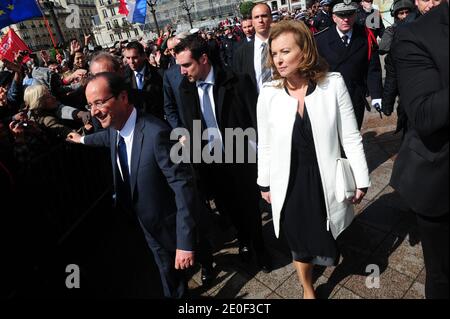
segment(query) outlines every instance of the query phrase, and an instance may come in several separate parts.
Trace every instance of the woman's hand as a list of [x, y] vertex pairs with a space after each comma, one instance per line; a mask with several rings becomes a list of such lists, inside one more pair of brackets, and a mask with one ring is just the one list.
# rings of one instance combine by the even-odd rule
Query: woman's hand
[[356, 192], [355, 196], [351, 199], [351, 203], [355, 205], [356, 205], [360, 204], [365, 195], [366, 195], [368, 188], [363, 188], [365, 189], [357, 189]]
[[261, 192], [261, 195], [264, 200], [268, 203], [271, 204], [271, 193], [269, 192]]

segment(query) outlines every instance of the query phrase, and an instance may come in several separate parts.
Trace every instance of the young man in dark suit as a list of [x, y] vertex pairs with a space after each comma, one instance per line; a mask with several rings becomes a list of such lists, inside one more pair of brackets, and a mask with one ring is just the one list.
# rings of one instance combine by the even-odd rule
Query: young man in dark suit
[[[214, 154], [214, 160], [217, 154], [220, 160], [210, 163], [202, 156], [200, 163], [193, 163], [198, 173], [202, 190], [216, 200], [219, 212], [225, 212], [229, 214], [238, 232], [239, 245], [239, 254], [245, 260], [249, 260], [254, 247], [259, 266], [266, 272], [270, 269], [265, 253], [262, 236], [261, 215], [258, 208], [259, 194], [256, 182], [256, 156], [251, 162], [251, 156], [246, 155], [252, 152], [255, 154], [256, 130], [256, 90], [252, 85], [248, 75], [237, 74], [228, 69], [224, 69], [217, 65], [213, 65], [208, 55], [208, 47], [206, 41], [194, 35], [183, 40], [176, 46], [175, 51], [184, 78], [180, 86], [180, 94], [183, 105], [179, 108], [181, 121], [189, 133], [191, 138], [195, 138], [195, 130], [196, 124], [201, 123], [201, 132], [206, 132], [211, 143], [203, 143], [203, 154], [207, 153], [209, 147], [214, 143], [215, 147], [209, 152]], [[254, 131], [253, 141], [251, 136], [240, 145], [231, 138], [227, 139], [227, 131], [237, 129]], [[223, 160], [226, 153], [233, 154], [231, 162]], [[236, 160], [239, 154], [244, 154], [244, 161], [240, 163]], [[192, 139], [190, 145], [196, 146]], [[209, 134], [214, 130], [214, 136]], [[197, 154], [192, 154], [191, 158]]]
[[449, 8], [447, 0], [414, 22], [403, 28], [398, 29], [393, 42], [392, 53], [398, 77], [398, 84], [403, 106], [408, 118], [408, 129], [394, 166], [391, 180], [391, 184], [416, 214], [421, 237], [426, 271], [426, 298], [449, 298], [449, 292], [449, 135]]
[[267, 65], [268, 45], [268, 40], [272, 18], [270, 7], [264, 3], [257, 3], [252, 10], [252, 23], [255, 31], [255, 35], [253, 40], [242, 45], [237, 50], [233, 59], [233, 70], [238, 73], [244, 73], [250, 76], [252, 84], [256, 88], [258, 95], [263, 83], [271, 80], [271, 72]]
[[91, 79], [86, 88], [86, 96], [92, 116], [97, 118], [105, 130], [85, 137], [72, 132], [68, 137], [68, 141], [95, 146], [110, 147], [116, 203], [125, 211], [136, 216], [145, 236], [148, 246], [152, 251], [159, 269], [165, 298], [180, 298], [186, 295], [186, 283], [181, 270], [191, 267], [194, 262], [194, 211], [196, 204], [194, 183], [190, 167], [184, 163], [176, 164], [170, 159], [170, 152], [174, 143], [170, 141], [170, 130], [166, 123], [152, 116], [139, 113], [129, 101], [123, 78], [114, 73], [99, 73]]
[[126, 58], [127, 64], [124, 71], [125, 83], [132, 89], [133, 101], [146, 113], [151, 114], [161, 119], [164, 119], [163, 100], [163, 95], [162, 91], [163, 85], [163, 80], [157, 69], [149, 63], [143, 46], [138, 41], [128, 43], [124, 51], [124, 57]]

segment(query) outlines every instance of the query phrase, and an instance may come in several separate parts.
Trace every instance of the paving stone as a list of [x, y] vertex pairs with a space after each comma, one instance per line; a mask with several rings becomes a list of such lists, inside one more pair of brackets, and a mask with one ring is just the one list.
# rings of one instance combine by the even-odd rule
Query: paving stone
[[415, 282], [403, 298], [406, 299], [425, 299], [425, 285], [421, 283], [417, 282]]
[[418, 282], [425, 285], [426, 279], [426, 270], [424, 266], [423, 268], [416, 280]]
[[355, 293], [344, 287], [340, 288], [333, 297], [332, 299], [362, 299], [361, 297], [355, 294]]
[[344, 287], [350, 290], [361, 297], [368, 299], [399, 299], [403, 297], [413, 283], [413, 279], [394, 270], [388, 267], [380, 275], [379, 282], [381, 287], [371, 289], [367, 288], [366, 283], [367, 275], [353, 275], [346, 283]]
[[274, 292], [272, 292], [268, 297], [267, 295], [266, 299], [283, 299], [283, 298]]
[[368, 191], [368, 192], [365, 197], [366, 200], [372, 200], [379, 196], [380, 192], [381, 194], [389, 184], [391, 176], [391, 169], [381, 166], [382, 163], [378, 165], [378, 166], [371, 174], [370, 176], [371, 180], [371, 186]]
[[299, 281], [298, 277], [296, 273], [293, 273], [281, 286], [277, 288], [275, 292], [279, 295], [284, 299], [302, 299], [303, 297], [303, 289]]
[[[401, 238], [391, 235], [389, 235], [372, 257], [373, 258], [387, 259], [390, 268], [394, 269], [399, 272], [412, 278], [415, 278], [419, 275], [423, 268], [424, 263], [421, 245], [419, 244], [412, 246], [407, 239]], [[387, 263], [384, 260], [383, 263]]]
[[223, 285], [220, 285], [219, 289], [211, 293], [211, 296], [222, 299], [238, 298], [239, 299], [264, 299], [272, 293], [273, 291], [269, 288], [261, 283], [255, 278], [251, 279], [241, 273], [236, 273], [235, 275], [230, 277], [226, 280], [224, 280]]
[[294, 273], [295, 273], [295, 270], [291, 262], [285, 266], [273, 270], [269, 273], [259, 272], [256, 276], [257, 279], [273, 290], [275, 290], [286, 280]]

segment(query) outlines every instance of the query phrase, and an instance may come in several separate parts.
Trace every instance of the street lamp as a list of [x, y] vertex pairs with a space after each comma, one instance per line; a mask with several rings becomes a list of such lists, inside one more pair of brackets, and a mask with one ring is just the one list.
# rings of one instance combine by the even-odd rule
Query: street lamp
[[191, 29], [193, 29], [193, 26], [190, 12], [194, 6], [194, 4], [189, 4], [188, 5], [187, 0], [180, 0], [181, 7], [187, 12], [187, 14], [189, 21]]
[[158, 35], [158, 37], [160, 33], [160, 29], [157, 21], [155, 7], [157, 3], [158, 0], [147, 0], [147, 4], [150, 6], [150, 10], [153, 16], [154, 21], [156, 29]]

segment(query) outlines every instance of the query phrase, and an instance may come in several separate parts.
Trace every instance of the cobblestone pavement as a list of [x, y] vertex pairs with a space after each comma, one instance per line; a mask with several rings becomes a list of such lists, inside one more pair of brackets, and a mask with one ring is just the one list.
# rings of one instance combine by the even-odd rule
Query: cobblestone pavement
[[[394, 134], [396, 126], [396, 117], [381, 118], [377, 112], [367, 113], [362, 131], [365, 149], [371, 175], [372, 186], [362, 203], [356, 208], [358, 215], [353, 223], [339, 239], [338, 243], [343, 257], [337, 267], [319, 268], [315, 270], [315, 287], [319, 298], [342, 299], [387, 299], [423, 299], [425, 274], [422, 251], [414, 216], [407, 208], [399, 197], [389, 185], [392, 167], [401, 142], [401, 134]], [[218, 246], [222, 250], [215, 252], [215, 279], [209, 287], [201, 286], [199, 267], [192, 274], [189, 285], [193, 297], [208, 298], [294, 299], [302, 298], [303, 293], [290, 259], [290, 254], [284, 241], [274, 237], [271, 221], [268, 214], [264, 214], [263, 229], [266, 245], [274, 267], [273, 271], [267, 274], [259, 271], [251, 264], [246, 264], [240, 261], [237, 254], [238, 249], [231, 228], [217, 230]], [[377, 281], [368, 276], [374, 273], [375, 268], [379, 269], [379, 286], [374, 288], [368, 288], [368, 284], [376, 287]]]

